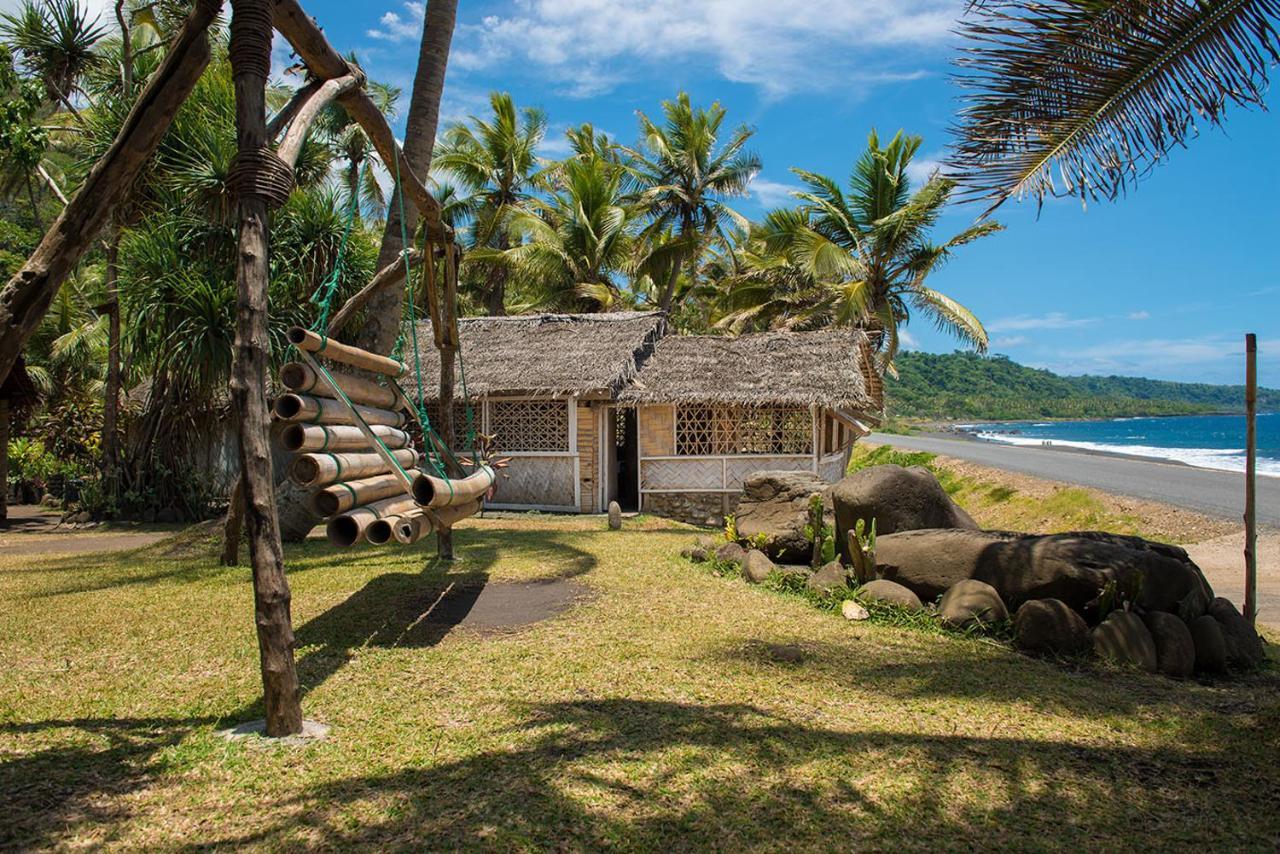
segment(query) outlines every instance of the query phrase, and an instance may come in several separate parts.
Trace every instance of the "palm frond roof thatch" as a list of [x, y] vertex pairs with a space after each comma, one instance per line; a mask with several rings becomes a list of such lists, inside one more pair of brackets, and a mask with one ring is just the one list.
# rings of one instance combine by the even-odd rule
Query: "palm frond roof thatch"
[[[496, 317], [459, 318], [459, 333], [467, 390], [472, 395], [518, 394], [545, 395], [617, 394], [635, 375], [666, 328], [661, 312], [611, 312], [594, 314], [549, 314]], [[417, 346], [428, 396], [434, 396], [438, 385], [439, 361], [429, 320], [417, 324]], [[455, 369], [459, 398], [462, 394], [460, 370]], [[414, 371], [411, 349], [406, 352], [405, 360]]]
[[[634, 403], [722, 403], [752, 405], [817, 405], [875, 416], [883, 407], [883, 390], [865, 334], [843, 330], [808, 332], [779, 331], [730, 337], [669, 335], [661, 312], [616, 312], [595, 314], [555, 314], [460, 318], [459, 331], [468, 391], [471, 395], [570, 395], [599, 394]], [[427, 397], [435, 397], [440, 371], [430, 321], [417, 323], [417, 347]], [[404, 358], [415, 371], [412, 348]], [[454, 369], [460, 398], [461, 370]]]
[[737, 336], [667, 336], [658, 343], [655, 354], [618, 398], [637, 403], [719, 403], [749, 405], [821, 406], [875, 416], [883, 409], [883, 389], [864, 334], [835, 329], [809, 332], [778, 331]]

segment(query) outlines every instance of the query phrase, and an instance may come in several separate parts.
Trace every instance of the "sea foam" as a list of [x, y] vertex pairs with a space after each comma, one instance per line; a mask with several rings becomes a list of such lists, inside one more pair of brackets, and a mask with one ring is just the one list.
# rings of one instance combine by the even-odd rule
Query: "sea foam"
[[[1048, 439], [989, 432], [975, 432], [975, 436], [982, 440], [1013, 445], [1030, 447], [1055, 446], [1076, 448], [1106, 453], [1131, 455], [1180, 462], [1196, 467], [1237, 472], [1244, 472], [1246, 464], [1245, 449], [1175, 448], [1135, 445], [1123, 445], [1084, 441]], [[1257, 462], [1257, 474], [1273, 477], [1280, 477], [1280, 461], [1260, 456]]]

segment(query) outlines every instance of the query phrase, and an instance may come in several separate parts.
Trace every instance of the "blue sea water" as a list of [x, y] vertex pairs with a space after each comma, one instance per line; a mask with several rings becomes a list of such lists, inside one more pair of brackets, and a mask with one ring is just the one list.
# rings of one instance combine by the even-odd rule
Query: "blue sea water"
[[[1058, 445], [1178, 461], [1195, 466], [1232, 471], [1244, 471], [1246, 421], [1243, 415], [1206, 415], [1198, 416], [1123, 418], [1105, 420], [1000, 423], [965, 425], [966, 429], [981, 439], [1019, 445]], [[1280, 477], [1280, 413], [1266, 413], [1257, 417], [1258, 474]]]

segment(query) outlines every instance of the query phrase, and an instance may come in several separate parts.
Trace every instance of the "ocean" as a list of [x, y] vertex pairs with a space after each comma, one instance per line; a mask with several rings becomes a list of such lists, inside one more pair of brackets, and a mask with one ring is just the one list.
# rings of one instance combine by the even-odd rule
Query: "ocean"
[[[1199, 416], [1118, 418], [1106, 420], [1035, 422], [1013, 422], [961, 425], [963, 429], [984, 440], [1019, 445], [1057, 445], [1176, 461], [1199, 467], [1242, 472], [1245, 467], [1245, 419], [1243, 415], [1206, 415]], [[1266, 413], [1257, 417], [1258, 471], [1260, 475], [1280, 477], [1280, 413]]]

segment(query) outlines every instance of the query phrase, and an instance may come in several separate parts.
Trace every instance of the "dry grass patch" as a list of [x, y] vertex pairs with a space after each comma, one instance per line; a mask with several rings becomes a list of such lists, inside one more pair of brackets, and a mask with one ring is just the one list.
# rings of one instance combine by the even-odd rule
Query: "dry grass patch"
[[[986, 643], [886, 626], [854, 625], [795, 599], [702, 572], [676, 556], [691, 531], [663, 520], [640, 519], [615, 534], [599, 518], [530, 517], [471, 521], [458, 533], [459, 565], [447, 569], [423, 561], [428, 549], [331, 551], [317, 543], [289, 550], [305, 713], [334, 727], [330, 739], [295, 751], [221, 741], [216, 729], [261, 715], [248, 570], [217, 567], [214, 555], [167, 557], [163, 543], [140, 553], [39, 562], [0, 558], [0, 740], [0, 783], [7, 809], [0, 845], [26, 847], [97, 845], [124, 848], [343, 846], [528, 848], [785, 847], [1112, 847], [1273, 846], [1280, 835], [1277, 679], [1269, 674], [1211, 686], [1129, 674], [1069, 672]], [[424, 611], [448, 588], [553, 578], [570, 578], [592, 592], [557, 616], [517, 631], [492, 633], [424, 618]], [[805, 662], [780, 665], [759, 653], [764, 644], [802, 645]]]

